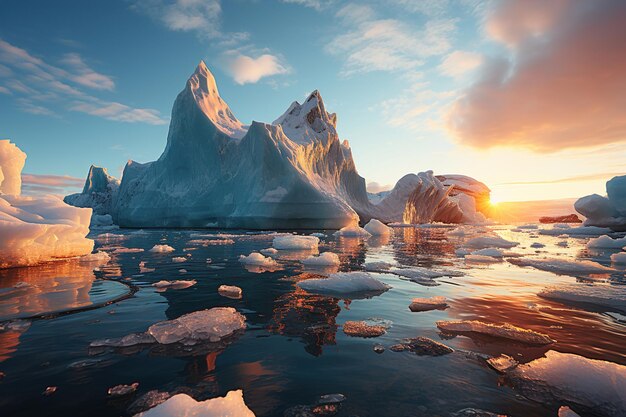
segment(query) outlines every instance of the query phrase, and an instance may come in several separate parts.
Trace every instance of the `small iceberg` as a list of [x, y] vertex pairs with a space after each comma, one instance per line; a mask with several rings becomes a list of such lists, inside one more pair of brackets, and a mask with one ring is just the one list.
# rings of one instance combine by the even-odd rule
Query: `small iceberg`
[[436, 296], [429, 298], [414, 298], [408, 308], [413, 312], [420, 312], [434, 310], [442, 310], [447, 308], [448, 306], [446, 298], [442, 296]]
[[347, 226], [342, 228], [333, 234], [334, 236], [352, 238], [366, 238], [371, 236], [372, 234], [357, 225]]
[[214, 398], [203, 401], [197, 401], [189, 395], [183, 393], [172, 396], [155, 407], [135, 415], [134, 417], [166, 417], [179, 416], [216, 417], [220, 416], [245, 417], [255, 417], [255, 415], [247, 406], [243, 400], [243, 390], [234, 390], [227, 393], [226, 396]]
[[195, 280], [176, 280], [172, 281], [162, 280], [152, 284], [153, 287], [160, 291], [165, 291], [169, 289], [183, 289], [188, 288], [195, 285], [198, 282]]
[[327, 278], [314, 278], [298, 282], [297, 286], [309, 292], [327, 294], [345, 295], [359, 293], [373, 293], [380, 294], [390, 289], [391, 287], [375, 278], [367, 272], [360, 272], [356, 271], [352, 272], [336, 273], [331, 275]]
[[319, 238], [315, 236], [283, 235], [274, 237], [272, 244], [273, 247], [278, 250], [317, 250], [319, 243]]
[[376, 219], [372, 219], [362, 228], [371, 235], [374, 236], [387, 236], [391, 234], [393, 230], [378, 220]]
[[242, 290], [240, 287], [227, 285], [220, 285], [218, 288], [218, 293], [222, 296], [233, 299], [241, 299], [242, 297]]
[[167, 253], [172, 252], [176, 249], [166, 244], [157, 244], [152, 247], [149, 251], [149, 252], [156, 253]]
[[340, 265], [340, 260], [337, 254], [330, 252], [324, 252], [317, 256], [313, 255], [301, 261], [305, 266], [315, 267], [318, 266], [336, 266]]

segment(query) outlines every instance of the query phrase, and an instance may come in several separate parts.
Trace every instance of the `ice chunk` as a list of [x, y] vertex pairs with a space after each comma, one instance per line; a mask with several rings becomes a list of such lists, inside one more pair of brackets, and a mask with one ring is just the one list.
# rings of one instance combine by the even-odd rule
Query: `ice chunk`
[[278, 250], [274, 248], [267, 248], [265, 249], [261, 249], [260, 252], [261, 254], [269, 256], [274, 255], [278, 253]]
[[539, 243], [540, 242], [535, 242], [530, 245], [531, 248], [535, 248], [536, 249], [545, 247], [545, 244]]
[[436, 296], [428, 298], [414, 298], [408, 308], [413, 312], [419, 312], [433, 310], [437, 309], [440, 310], [444, 309], [448, 307], [446, 298], [442, 296]]
[[228, 298], [237, 299], [241, 299], [242, 297], [242, 290], [240, 287], [227, 285], [220, 285], [218, 288], [218, 293], [223, 296]]
[[276, 261], [271, 258], [262, 255], [256, 252], [251, 252], [248, 256], [240, 255], [239, 262], [249, 265], [253, 265], [265, 267], [272, 267], [277, 265]]
[[521, 259], [513, 259], [508, 261], [519, 266], [530, 266], [538, 269], [560, 274], [578, 274], [582, 275], [595, 274], [605, 274], [615, 272], [615, 270], [604, 266], [595, 262], [587, 260], [572, 260], [553, 258], [544, 258], [540, 259], [536, 258], [525, 258]]
[[372, 235], [366, 230], [362, 228], [357, 225], [353, 225], [351, 226], [347, 226], [342, 228], [332, 235], [336, 236], [351, 238], [366, 238]]
[[234, 308], [226, 307], [216, 307], [211, 309], [198, 311], [181, 316], [176, 319], [157, 323], [149, 327], [147, 332], [154, 337], [157, 342], [161, 344], [184, 343], [203, 341], [215, 342], [232, 335], [237, 331], [245, 329], [245, 317], [239, 313]]
[[486, 249], [482, 249], [471, 252], [472, 255], [486, 256], [488, 257], [501, 258], [505, 256], [505, 251], [495, 248], [484, 248]]
[[611, 232], [611, 229], [607, 228], [591, 226], [569, 227], [556, 227], [560, 225], [554, 224], [552, 229], [543, 229], [538, 232], [543, 235], [559, 236], [563, 235], [568, 236], [597, 236], [604, 235]]
[[550, 351], [546, 352], [545, 357], [534, 360], [526, 364], [519, 365], [507, 374], [514, 387], [520, 390], [523, 395], [539, 401], [565, 402], [577, 406], [591, 415], [616, 416], [626, 416], [626, 367], [612, 362], [590, 359], [573, 354]]
[[466, 262], [483, 263], [495, 263], [502, 262], [501, 258], [483, 255], [470, 254], [465, 256], [465, 258]]
[[363, 337], [367, 338], [380, 336], [386, 333], [386, 327], [382, 325], [375, 325], [369, 324], [364, 321], [346, 321], [343, 326], [343, 331], [346, 335], [356, 337]]
[[155, 253], [165, 253], [172, 252], [176, 249], [166, 244], [157, 244], [152, 247], [149, 251]]
[[195, 285], [198, 282], [195, 280], [176, 280], [172, 281], [162, 280], [152, 284], [152, 286], [157, 288], [158, 290], [177, 289], [183, 289], [188, 288]]
[[558, 417], [580, 417], [580, 415], [573, 411], [570, 407], [566, 406], [560, 406], [558, 412]]
[[306, 266], [336, 266], [340, 265], [340, 261], [339, 257], [334, 253], [328, 252], [324, 252], [317, 256], [311, 256], [301, 261]]
[[81, 257], [79, 260], [80, 263], [92, 263], [96, 264], [101, 265], [105, 264], [110, 261], [111, 258], [107, 253], [102, 251], [97, 251], [99, 252], [92, 253]]
[[363, 264], [363, 266], [366, 271], [375, 272], [385, 272], [387, 271], [394, 266], [393, 264], [383, 261], [375, 261], [373, 262], [367, 262]]
[[513, 340], [524, 343], [538, 345], [544, 345], [556, 342], [547, 335], [530, 330], [517, 327], [507, 323], [499, 325], [486, 323], [474, 320], [460, 320], [458, 321], [440, 321], [436, 322], [437, 327], [443, 331], [453, 333], [477, 333], [484, 334], [495, 337]]
[[465, 242], [464, 246], [474, 249], [499, 248], [504, 248], [509, 249], [520, 244], [516, 242], [509, 241], [498, 236], [480, 236], [478, 237], [472, 238]]
[[507, 355], [503, 354], [501, 356], [489, 358], [486, 363], [495, 370], [500, 373], [504, 373], [516, 367], [520, 363], [513, 358]]
[[90, 343], [90, 347], [94, 348], [103, 347], [110, 347], [119, 348], [128, 347], [147, 344], [152, 344], [156, 342], [155, 338], [151, 335], [147, 333], [132, 333], [121, 338], [113, 338], [96, 340]]
[[315, 232], [317, 233], [312, 233], [309, 235], [314, 236], [320, 238], [320, 239], [328, 237], [327, 236], [327, 235], [323, 233], [321, 233]]
[[214, 398], [203, 401], [197, 401], [190, 396], [183, 393], [172, 396], [155, 407], [144, 412], [135, 415], [135, 417], [170, 417], [174, 416], [197, 417], [255, 417], [255, 415], [245, 404], [242, 390], [235, 390], [227, 393], [226, 396]]
[[401, 343], [391, 346], [390, 349], [395, 352], [409, 351], [421, 356], [427, 355], [430, 356], [442, 356], [454, 352], [453, 349], [441, 343], [435, 341], [429, 338], [420, 336], [415, 338], [406, 339]]
[[280, 236], [276, 236], [273, 240], [272, 244], [275, 249], [280, 250], [314, 250], [318, 248], [319, 238], [315, 236], [284, 235]]
[[144, 252], [144, 249], [140, 248], [119, 248], [117, 249], [112, 252], [118, 254], [123, 253], [137, 253]]
[[173, 257], [172, 260], [173, 263], [182, 263], [187, 261], [187, 258], [185, 257]]
[[388, 227], [377, 219], [372, 219], [363, 227], [367, 232], [374, 236], [380, 236], [380, 235], [384, 236], [392, 234], [392, 229]]
[[336, 273], [331, 275], [327, 278], [313, 279], [308, 279], [297, 283], [297, 286], [307, 291], [311, 292], [335, 294], [340, 294], [344, 295], [354, 293], [364, 293], [368, 292], [377, 293], [381, 293], [386, 291], [391, 287], [375, 278], [368, 273], [355, 271], [355, 272]]
[[626, 264], [626, 252], [619, 252], [621, 253], [616, 253], [611, 255], [610, 258], [613, 264]]
[[138, 381], [129, 385], [119, 385], [109, 388], [107, 392], [109, 396], [115, 397], [119, 397], [128, 395], [136, 392], [139, 386]]
[[568, 303], [586, 303], [626, 312], [626, 288], [622, 285], [606, 285], [596, 284], [592, 285], [584, 284], [570, 284], [568, 285], [554, 286], [548, 287], [539, 292], [538, 296], [556, 301]]
[[586, 245], [587, 249], [619, 249], [626, 246], [626, 237], [614, 239], [606, 235], [604, 235], [597, 238], [593, 238], [588, 241]]

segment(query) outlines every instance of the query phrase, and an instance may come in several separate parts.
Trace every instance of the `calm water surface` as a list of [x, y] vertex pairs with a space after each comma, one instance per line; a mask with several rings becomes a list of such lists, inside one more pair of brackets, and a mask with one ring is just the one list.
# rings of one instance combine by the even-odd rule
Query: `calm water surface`
[[[389, 274], [375, 275], [393, 288], [378, 297], [352, 300], [309, 294], [294, 285], [303, 276], [302, 253], [284, 254], [278, 258], [283, 269], [275, 271], [247, 270], [238, 260], [238, 256], [272, 246], [270, 235], [225, 231], [235, 243], [203, 246], [217, 231], [115, 230], [112, 235], [96, 236], [97, 248], [111, 254], [111, 262], [99, 267], [74, 260], [35, 267], [0, 271], [0, 320], [27, 318], [31, 325], [0, 333], [0, 402], [2, 416], [122, 416], [133, 399], [150, 390], [172, 391], [186, 388], [198, 400], [224, 395], [232, 389], [243, 389], [246, 404], [259, 416], [281, 416], [289, 406], [313, 403], [321, 394], [342, 393], [347, 397], [339, 416], [444, 416], [468, 406], [514, 416], [556, 416], [557, 405], [532, 402], [501, 382], [497, 374], [462, 351], [494, 355], [506, 353], [525, 363], [552, 349], [626, 365], [626, 325], [599, 308], [566, 305], [540, 298], [535, 294], [548, 285], [584, 283], [580, 278], [519, 267], [507, 262], [486, 265], [466, 263], [453, 252], [463, 243], [463, 238], [446, 237], [447, 228], [397, 228], [392, 238], [346, 239], [329, 236], [321, 241], [320, 250], [336, 252], [341, 260], [340, 271], [360, 270], [364, 262], [381, 260], [409, 266], [442, 267], [463, 271], [465, 276], [437, 278], [438, 286], [426, 287]], [[184, 356], [148, 350], [129, 352], [90, 352], [88, 346], [93, 340], [144, 331], [156, 322], [216, 306], [232, 306], [246, 316], [248, 327], [242, 336], [225, 349], [207, 354]], [[530, 347], [510, 341], [462, 336], [442, 338], [434, 322], [448, 319], [477, 319], [494, 323], [506, 322], [550, 335], [557, 343], [548, 347]], [[592, 259], [609, 266], [609, 253], [589, 253], [583, 249], [587, 239], [568, 238], [569, 248], [558, 247], [559, 238], [512, 231], [510, 227], [493, 227], [504, 238], [522, 242], [514, 251], [531, 257], [539, 253], [567, 258]], [[434, 357], [392, 352], [374, 353], [373, 343], [390, 346], [403, 338], [427, 336], [458, 350], [450, 355]], [[370, 318], [388, 319], [393, 323], [387, 334], [375, 339], [348, 337], [341, 330], [342, 322]], [[407, 309], [412, 297], [447, 296], [450, 308], [414, 314]], [[158, 292], [150, 284], [163, 280], [196, 279], [198, 284], [186, 289]], [[140, 382], [137, 395], [120, 399], [106, 398], [109, 386]], [[237, 301], [219, 296], [216, 289], [223, 283], [243, 288], [243, 298]], [[146, 251], [156, 244], [170, 244], [176, 251], [160, 254]], [[600, 278], [616, 285], [623, 284], [623, 272]], [[144, 248], [142, 253], [113, 253], [121, 248]], [[44, 397], [42, 393], [47, 386], [59, 387], [54, 395]], [[546, 244], [541, 250], [529, 248], [534, 241]], [[187, 257], [186, 262], [174, 263], [172, 257]], [[30, 285], [14, 287], [20, 281]]]

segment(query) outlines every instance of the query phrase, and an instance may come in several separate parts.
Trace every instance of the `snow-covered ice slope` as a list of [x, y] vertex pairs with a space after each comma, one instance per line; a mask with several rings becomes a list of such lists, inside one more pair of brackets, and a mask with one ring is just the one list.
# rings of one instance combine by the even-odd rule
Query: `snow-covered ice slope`
[[131, 161], [126, 165], [112, 216], [120, 226], [139, 227], [204, 227], [209, 226], [272, 229], [299, 228], [340, 228], [358, 220], [357, 211], [366, 210], [368, 205], [364, 179], [358, 175], [347, 140], [341, 143], [335, 130], [336, 116], [327, 113], [319, 92], [313, 92], [302, 105], [295, 103], [273, 124], [254, 122], [247, 128], [237, 120], [219, 95], [214, 78], [202, 61], [174, 103], [166, 148], [158, 161], [142, 165]]
[[89, 254], [93, 250], [94, 241], [85, 237], [89, 232], [89, 224], [92, 210], [73, 207], [66, 204], [57, 197], [52, 195], [29, 197], [21, 196], [21, 172], [27, 155], [8, 140], [0, 140], [0, 268], [28, 266], [52, 260]]

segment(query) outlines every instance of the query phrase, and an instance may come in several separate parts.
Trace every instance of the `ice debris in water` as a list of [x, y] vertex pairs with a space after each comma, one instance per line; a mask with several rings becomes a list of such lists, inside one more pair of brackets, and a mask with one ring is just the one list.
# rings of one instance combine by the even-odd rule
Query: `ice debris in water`
[[393, 267], [385, 271], [380, 272], [386, 272], [405, 278], [413, 282], [426, 286], [434, 286], [439, 285], [434, 279], [434, 278], [458, 276], [463, 276], [462, 272], [444, 269], [442, 270], [435, 270], [423, 267], [417, 267], [403, 268]]
[[257, 252], [251, 252], [248, 256], [240, 255], [239, 262], [248, 265], [252, 265], [266, 267], [272, 267], [277, 265], [276, 261], [271, 258], [264, 256]]
[[363, 264], [363, 266], [366, 271], [375, 272], [385, 272], [387, 271], [394, 266], [393, 264], [383, 261], [374, 261], [372, 262], [367, 262]]
[[626, 246], [626, 237], [614, 239], [607, 235], [604, 235], [599, 237], [590, 239], [586, 244], [587, 249], [620, 249]]
[[626, 252], [619, 252], [621, 253], [616, 253], [611, 255], [610, 258], [612, 263], [617, 264], [626, 264]]
[[149, 251], [149, 252], [158, 253], [165, 253], [172, 252], [176, 249], [166, 244], [157, 244], [152, 247]]
[[280, 250], [317, 250], [319, 242], [319, 238], [315, 236], [284, 235], [274, 237], [272, 244], [275, 249]]
[[408, 351], [416, 354], [420, 356], [440, 356], [454, 352], [453, 349], [443, 344], [426, 337], [419, 337], [406, 339], [400, 343], [391, 346], [390, 349], [395, 352], [399, 352]]
[[626, 366], [606, 361], [590, 359], [578, 355], [554, 351], [550, 350], [541, 358], [532, 361], [526, 364], [521, 364], [506, 374], [515, 388], [519, 389], [522, 394], [531, 399], [543, 402], [563, 402], [577, 406], [576, 408], [594, 415], [613, 416], [626, 416]]
[[124, 248], [119, 248], [113, 251], [113, 253], [117, 254], [124, 253], [137, 253], [144, 252], [144, 249], [140, 248], [126, 248], [122, 247]]
[[320, 238], [320, 239], [322, 238], [326, 238], [327, 236], [327, 235], [323, 233], [319, 233], [318, 232], [314, 233], [311, 233], [310, 236], [314, 236]]
[[353, 271], [355, 272], [345, 272], [332, 274], [327, 278], [314, 278], [298, 282], [297, 286], [307, 291], [312, 292], [338, 294], [363, 293], [367, 292], [380, 293], [387, 291], [391, 287], [375, 278], [370, 274], [366, 272]]
[[109, 396], [115, 397], [119, 397], [128, 395], [136, 392], [139, 386], [138, 381], [129, 385], [119, 385], [109, 388], [107, 392]]
[[622, 285], [598, 285], [576, 284], [572, 284], [548, 287], [537, 293], [540, 297], [564, 303], [585, 303], [626, 312], [626, 287]]
[[367, 338], [380, 336], [386, 333], [386, 327], [383, 325], [369, 324], [365, 321], [346, 321], [343, 326], [343, 331], [346, 335], [356, 337], [363, 337]]
[[358, 237], [365, 238], [372, 236], [368, 231], [362, 228], [357, 225], [353, 225], [351, 226], [347, 226], [342, 228], [333, 234], [334, 236], [354, 238]]
[[245, 317], [239, 313], [234, 308], [226, 307], [216, 307], [211, 309], [198, 311], [184, 315], [176, 319], [157, 323], [148, 328], [148, 333], [153, 336], [158, 343], [163, 344], [181, 343], [204, 341], [217, 342], [224, 338], [229, 336], [239, 330], [245, 329]]
[[470, 239], [464, 243], [464, 246], [470, 248], [474, 249], [497, 248], [504, 248], [508, 249], [519, 245], [519, 242], [509, 241], [498, 236], [478, 236]]
[[489, 358], [486, 363], [495, 370], [500, 373], [504, 373], [516, 367], [520, 363], [513, 358], [507, 355], [503, 354], [501, 356]]
[[486, 323], [475, 320], [460, 320], [458, 321], [437, 321], [436, 324], [439, 329], [446, 332], [455, 333], [478, 333], [500, 338], [503, 338], [529, 344], [540, 345], [544, 345], [556, 342], [547, 335], [527, 329], [520, 328], [507, 323], [501, 325]]
[[553, 258], [525, 258], [523, 259], [519, 259], [509, 260], [509, 262], [519, 266], [528, 266], [558, 274], [560, 273], [567, 274], [605, 274], [615, 272], [612, 268], [606, 267], [596, 262], [585, 260], [572, 260]]
[[570, 236], [597, 236], [604, 235], [611, 232], [611, 229], [607, 228], [598, 227], [592, 226], [588, 226], [572, 227], [566, 224], [554, 224], [552, 229], [542, 229], [538, 232], [543, 235], [559, 236], [564, 234]]
[[317, 256], [313, 255], [307, 258], [302, 260], [302, 263], [306, 266], [336, 266], [340, 265], [340, 260], [337, 254], [330, 252], [324, 252]]
[[482, 249], [471, 252], [472, 255], [489, 256], [487, 257], [501, 258], [505, 256], [506, 256], [507, 252], [497, 248], [485, 248], [483, 249]]
[[378, 220], [376, 219], [372, 219], [362, 228], [369, 233], [374, 236], [387, 236], [392, 233], [392, 229], [387, 226]]
[[159, 290], [176, 289], [183, 289], [188, 288], [195, 285], [198, 282], [195, 280], [176, 280], [172, 281], [163, 280], [156, 282], [151, 285]]
[[185, 257], [173, 257], [172, 260], [173, 263], [182, 263], [187, 261], [187, 258]]
[[101, 264], [99, 265], [105, 264], [110, 261], [110, 257], [107, 253], [102, 251], [98, 251], [98, 252], [93, 253], [80, 257], [79, 260], [80, 263], [94, 263]]
[[274, 255], [278, 253], [278, 250], [274, 248], [267, 248], [265, 249], [261, 249], [259, 252], [264, 255], [269, 256]]
[[218, 293], [223, 296], [229, 298], [235, 299], [239, 299], [242, 298], [242, 290], [240, 287], [227, 285], [220, 285], [218, 288]]
[[156, 342], [162, 344], [184, 343], [190, 345], [201, 342], [217, 342], [232, 335], [237, 332], [245, 329], [245, 317], [233, 308], [229, 307], [216, 307], [206, 310], [198, 311], [183, 315], [176, 319], [160, 322], [149, 327], [146, 333], [136, 333], [117, 339], [103, 339], [92, 342], [89, 347], [127, 347]]
[[198, 417], [255, 417], [255, 415], [247, 406], [244, 401], [242, 390], [235, 390], [227, 392], [226, 396], [214, 398], [203, 401], [197, 401], [189, 395], [183, 393], [172, 396], [155, 407], [141, 413], [135, 415], [135, 417], [170, 417], [175, 416]]
[[494, 257], [486, 255], [469, 254], [465, 256], [465, 258], [466, 262], [483, 263], [495, 263], [502, 262], [502, 259], [498, 257]]
[[444, 309], [448, 307], [446, 298], [442, 296], [436, 296], [428, 298], [414, 298], [408, 308], [413, 312], [419, 312], [432, 310], [439, 309], [439, 310]]
[[470, 408], [466, 408], [450, 414], [451, 417], [506, 417], [505, 415], [499, 414], [484, 410], [480, 409]]
[[541, 248], [545, 247], [545, 244], [539, 243], [540, 242], [535, 242], [531, 244], [530, 247], [533, 248], [538, 249], [536, 248]]

